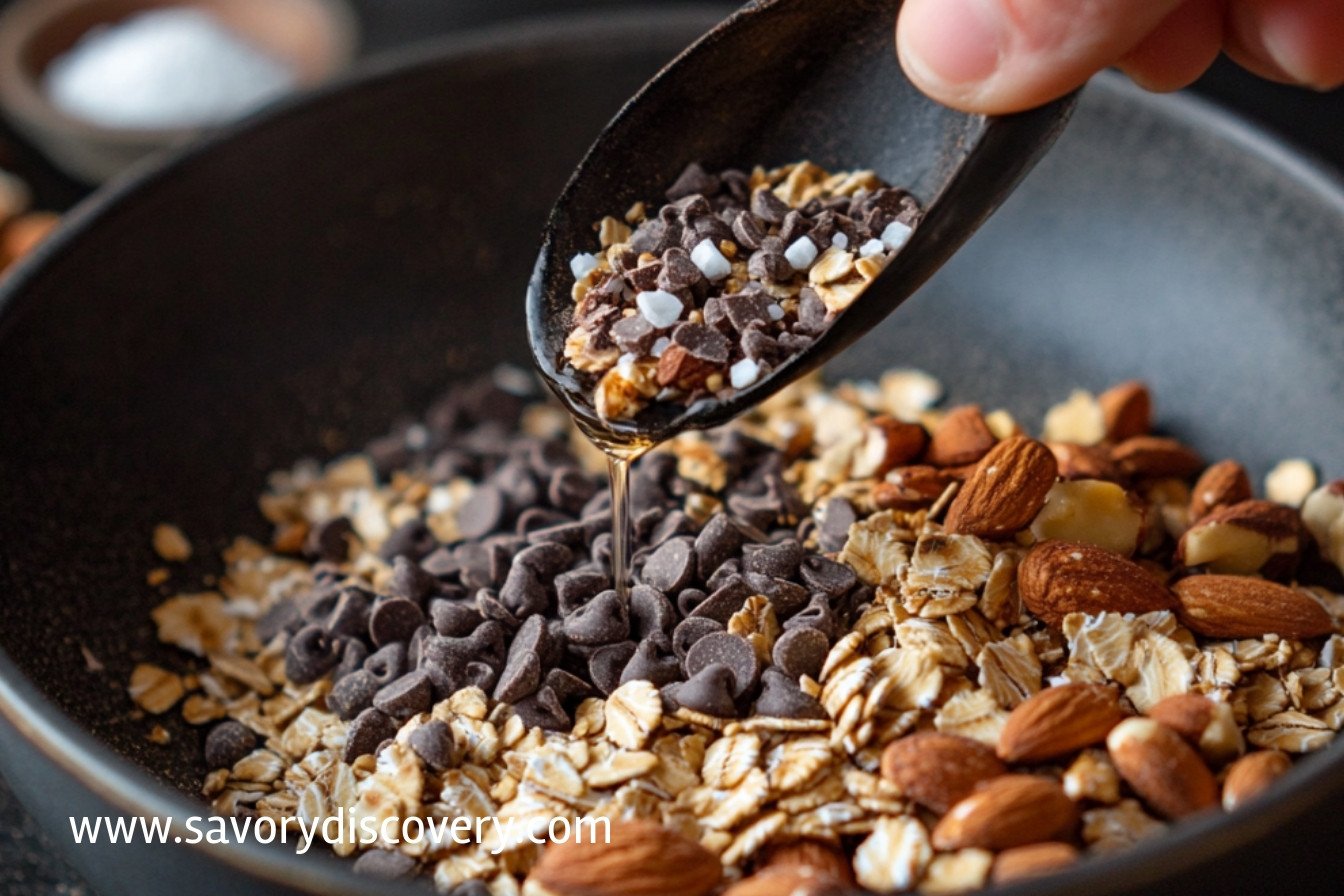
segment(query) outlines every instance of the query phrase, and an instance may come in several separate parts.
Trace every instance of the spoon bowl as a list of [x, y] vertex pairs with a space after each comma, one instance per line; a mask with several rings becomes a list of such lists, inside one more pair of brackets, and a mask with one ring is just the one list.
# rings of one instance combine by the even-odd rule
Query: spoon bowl
[[[1074, 106], [1075, 94], [1022, 114], [994, 117], [957, 112], [928, 99], [905, 76], [894, 54], [893, 30], [901, 0], [760, 0], [741, 9], [699, 39], [643, 87], [609, 123], [583, 159], [552, 209], [527, 295], [528, 334], [535, 361], [545, 380], [592, 436], [608, 443], [658, 443], [679, 431], [721, 425], [827, 361], [882, 320], [934, 273], [1002, 202], [1060, 134]], [[880, 277], [808, 348], [725, 401], [707, 397], [688, 406], [656, 401], [628, 421], [600, 418], [583, 383], [563, 364], [562, 353], [572, 314], [570, 258], [593, 249], [592, 224], [639, 201], [658, 197], [690, 161], [710, 169], [785, 165], [805, 158], [831, 171], [870, 169], [888, 183], [908, 189], [926, 210], [923, 220]]]

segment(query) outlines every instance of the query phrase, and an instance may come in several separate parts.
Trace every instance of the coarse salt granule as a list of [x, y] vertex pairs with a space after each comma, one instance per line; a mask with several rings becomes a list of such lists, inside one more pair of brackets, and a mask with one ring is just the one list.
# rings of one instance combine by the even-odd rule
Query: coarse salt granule
[[595, 254], [589, 253], [578, 253], [570, 261], [571, 272], [576, 280], [582, 280], [590, 273], [598, 267], [598, 260]]
[[760, 367], [757, 362], [749, 358], [745, 358], [730, 367], [730, 382], [733, 388], [741, 389], [751, 385], [760, 377]]
[[883, 254], [886, 250], [881, 240], [875, 238], [867, 240], [860, 248], [859, 251], [860, 257], [865, 258], [873, 257]]
[[48, 64], [43, 76], [43, 88], [58, 108], [71, 115], [105, 127], [136, 129], [191, 127], [219, 124], [238, 117], [294, 88], [296, 78], [292, 70], [202, 10], [167, 6], [134, 15], [117, 24], [92, 29], [74, 47]]
[[784, 318], [785, 314], [782, 307], [777, 303], [771, 302], [766, 309], [767, 313], [771, 320], [776, 322], [781, 320]]
[[711, 239], [706, 238], [696, 245], [690, 255], [691, 260], [709, 281], [714, 282], [726, 278], [732, 271], [731, 264], [714, 243]]
[[833, 236], [831, 240], [831, 245], [837, 248], [846, 249], [849, 247], [849, 238], [845, 233], [837, 231]]
[[784, 254], [785, 258], [796, 271], [803, 271], [810, 267], [818, 256], [818, 250], [814, 242], [807, 236], [801, 236], [786, 249]]
[[661, 329], [669, 327], [680, 319], [684, 309], [681, 299], [669, 292], [661, 290], [641, 291], [636, 297], [636, 304], [640, 312], [649, 323], [656, 328]]
[[913, 231], [911, 227], [899, 221], [893, 221], [883, 231], [880, 238], [884, 248], [888, 251], [897, 251], [905, 245]]
[[669, 337], [661, 336], [655, 340], [650, 349], [650, 355], [654, 358], [660, 358], [672, 342]]

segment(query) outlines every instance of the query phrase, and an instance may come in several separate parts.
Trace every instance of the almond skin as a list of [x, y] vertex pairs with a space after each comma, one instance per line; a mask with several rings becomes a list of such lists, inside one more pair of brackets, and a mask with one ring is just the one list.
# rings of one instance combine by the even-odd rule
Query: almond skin
[[1204, 467], [1203, 459], [1190, 448], [1177, 440], [1158, 436], [1139, 435], [1123, 440], [1112, 449], [1111, 458], [1125, 474], [1138, 478], [1159, 478], [1166, 477], [1185, 478], [1193, 476]]
[[1210, 466], [1202, 473], [1192, 490], [1189, 511], [1190, 522], [1197, 522], [1213, 511], [1251, 499], [1253, 494], [1249, 477], [1244, 467], [1235, 460], [1223, 460]]
[[1101, 685], [1074, 683], [1046, 688], [1017, 706], [1009, 716], [1000, 734], [996, 754], [1007, 763], [1035, 763], [1062, 756], [1087, 746], [1102, 742], [1111, 729], [1125, 717], [1114, 689]]
[[1077, 825], [1079, 817], [1077, 808], [1055, 781], [1040, 776], [1013, 774], [999, 777], [980, 785], [976, 791], [953, 806], [934, 828], [931, 838], [933, 846], [941, 851], [971, 848], [999, 850], [1068, 837]]
[[968, 738], [930, 731], [908, 735], [889, 744], [881, 757], [881, 772], [883, 777], [897, 784], [909, 799], [935, 812], [943, 813], [972, 792], [978, 784], [1006, 773], [1006, 768], [987, 745]]
[[1146, 385], [1139, 381], [1128, 381], [1114, 386], [1099, 395], [1097, 399], [1102, 411], [1107, 441], [1118, 442], [1129, 438], [1148, 434], [1151, 428], [1152, 412], [1151, 395]]
[[759, 865], [759, 870], [774, 870], [792, 867], [802, 867], [826, 874], [844, 883], [852, 885], [854, 881], [853, 867], [848, 857], [839, 848], [817, 840], [801, 840], [767, 848]]
[[1245, 576], [1219, 575], [1197, 575], [1182, 579], [1173, 586], [1178, 602], [1177, 612], [1183, 624], [1197, 633], [1213, 638], [1242, 638], [1276, 634], [1283, 638], [1302, 639], [1331, 634], [1334, 628], [1331, 618], [1316, 600], [1293, 588], [1264, 580]]
[[1146, 718], [1130, 718], [1117, 725], [1107, 737], [1108, 752], [1119, 774], [1148, 805], [1166, 818], [1179, 819], [1216, 805], [1217, 788], [1213, 775], [1201, 757], [1179, 734], [1156, 721]]
[[852, 891], [852, 887], [823, 872], [804, 867], [793, 866], [777, 868], [772, 867], [742, 880], [725, 890], [720, 896], [844, 896]]
[[1141, 613], [1175, 608], [1175, 599], [1168, 588], [1150, 575], [1138, 564], [1098, 547], [1059, 541], [1044, 541], [1032, 547], [1018, 568], [1018, 585], [1021, 598], [1030, 611], [1052, 627], [1059, 628], [1068, 613], [1081, 612], [1094, 615], [1102, 612]]
[[986, 423], [979, 405], [966, 405], [950, 409], [933, 431], [925, 456], [926, 462], [938, 466], [961, 466], [977, 462], [995, 446], [996, 439]]
[[1097, 479], [1115, 482], [1120, 482], [1124, 478], [1118, 466], [1110, 459], [1110, 448], [1102, 445], [1085, 445], [1068, 442], [1047, 442], [1047, 446], [1055, 456], [1058, 466], [1058, 474], [1060, 478], [1068, 480], [1079, 479]]
[[1277, 750], [1268, 750], [1248, 754], [1229, 766], [1223, 785], [1222, 804], [1226, 811], [1231, 811], [1262, 793], [1292, 767], [1291, 759], [1284, 753]]
[[1077, 848], [1068, 843], [1048, 842], [1018, 847], [1001, 852], [995, 858], [991, 873], [991, 881], [997, 885], [1019, 880], [1044, 876], [1074, 864], [1080, 858]]
[[1169, 696], [1151, 707], [1147, 713], [1148, 717], [1175, 731], [1193, 745], [1198, 746], [1200, 740], [1214, 715], [1214, 704], [1201, 694], [1187, 693]]
[[911, 510], [929, 506], [940, 497], [954, 479], [945, 471], [929, 465], [911, 465], [897, 468], [889, 472], [884, 480], [875, 484], [872, 495], [875, 506], [880, 510], [895, 509]]
[[999, 443], [981, 459], [952, 502], [945, 520], [946, 529], [952, 533], [973, 535], [988, 539], [1003, 539], [1028, 526], [1044, 504], [1047, 494], [1057, 478], [1057, 463], [1053, 454], [1041, 443], [1023, 436], [1016, 436]]
[[612, 819], [610, 823], [610, 843], [574, 841], [549, 845], [526, 881], [555, 896], [705, 896], [718, 886], [722, 877], [722, 866], [716, 857], [698, 844], [654, 822]]

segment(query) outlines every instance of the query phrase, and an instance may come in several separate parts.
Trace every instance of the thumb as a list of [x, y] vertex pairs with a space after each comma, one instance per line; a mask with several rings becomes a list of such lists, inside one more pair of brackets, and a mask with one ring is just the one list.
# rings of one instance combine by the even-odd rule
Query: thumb
[[1121, 60], [1178, 8], [1184, 0], [906, 0], [900, 11], [897, 28], [897, 48], [903, 68], [915, 84], [938, 101], [972, 112], [1003, 113], [1034, 107], [1068, 93], [1098, 71]]

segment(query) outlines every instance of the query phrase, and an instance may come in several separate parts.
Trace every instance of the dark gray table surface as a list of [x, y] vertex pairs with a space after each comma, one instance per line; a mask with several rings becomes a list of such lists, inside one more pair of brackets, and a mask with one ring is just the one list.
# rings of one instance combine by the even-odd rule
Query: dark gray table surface
[[[1221, 61], [1193, 90], [1261, 124], [1317, 158], [1344, 171], [1344, 91], [1322, 94], [1262, 82]], [[627, 6], [626, 0], [380, 0], [354, 0], [362, 26], [363, 54], [372, 55], [393, 52], [399, 47], [459, 28], [522, 17], [539, 10], [551, 13], [567, 9]], [[95, 890], [76, 876], [62, 860], [56, 847], [31, 821], [0, 778], [0, 896], [46, 896], [50, 894], [94, 896]], [[64, 177], [0, 121], [0, 166], [19, 172], [30, 180], [43, 207], [63, 209], [77, 202], [89, 189]], [[1, 8], [10, 0], [0, 0]]]

